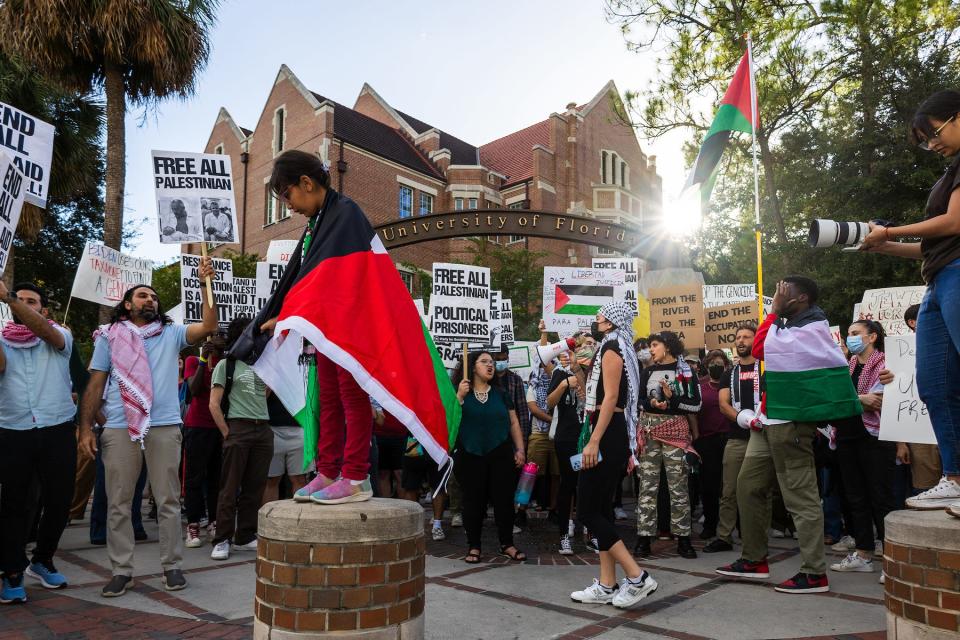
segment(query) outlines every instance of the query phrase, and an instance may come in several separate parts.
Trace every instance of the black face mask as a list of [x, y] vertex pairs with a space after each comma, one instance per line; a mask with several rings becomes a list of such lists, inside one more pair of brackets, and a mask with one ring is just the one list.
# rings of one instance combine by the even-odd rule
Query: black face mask
[[708, 371], [711, 378], [715, 380], [719, 379], [722, 374], [723, 374], [724, 368], [722, 365], [717, 365], [716, 364], [708, 366]]
[[590, 330], [592, 337], [598, 342], [602, 341], [605, 336], [605, 333], [599, 330], [598, 322], [592, 321]]

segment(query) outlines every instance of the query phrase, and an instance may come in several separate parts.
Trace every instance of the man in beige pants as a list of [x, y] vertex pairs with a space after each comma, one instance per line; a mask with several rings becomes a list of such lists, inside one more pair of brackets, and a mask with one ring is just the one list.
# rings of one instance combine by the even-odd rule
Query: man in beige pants
[[[129, 508], [142, 464], [146, 461], [148, 477], [158, 507], [159, 537], [164, 588], [170, 591], [186, 588], [186, 582], [180, 567], [183, 545], [179, 502], [180, 490], [179, 469], [181, 441], [178, 387], [178, 357], [181, 350], [214, 333], [217, 328], [217, 309], [204, 301], [202, 324], [176, 325], [164, 314], [156, 293], [150, 286], [140, 285], [129, 290], [115, 309], [110, 324], [96, 337], [90, 380], [82, 402], [80, 448], [88, 455], [94, 455], [98, 445], [92, 429], [95, 414], [102, 404], [107, 419], [99, 443], [105, 468], [108, 515], [107, 549], [112, 569], [112, 579], [102, 590], [103, 597], [121, 596], [133, 585], [134, 540]], [[209, 260], [202, 258], [198, 273], [200, 281], [216, 276]]]

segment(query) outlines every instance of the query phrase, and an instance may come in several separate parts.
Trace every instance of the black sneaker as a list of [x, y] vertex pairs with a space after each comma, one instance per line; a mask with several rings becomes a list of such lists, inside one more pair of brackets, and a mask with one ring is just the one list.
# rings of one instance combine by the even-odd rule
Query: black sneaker
[[677, 552], [682, 558], [693, 559], [697, 558], [697, 554], [690, 541], [690, 536], [678, 536]]
[[633, 556], [643, 558], [651, 556], [651, 545], [649, 537], [645, 536], [640, 536], [637, 540], [633, 552]]
[[733, 550], [733, 545], [719, 538], [716, 538], [702, 548], [703, 553], [711, 553], [729, 551]]
[[118, 597], [124, 595], [128, 589], [134, 586], [133, 578], [130, 576], [115, 575], [111, 579], [109, 583], [102, 589], [101, 594], [104, 597]]
[[709, 540], [716, 537], [716, 529], [704, 529], [699, 535], [700, 540]]
[[162, 581], [165, 590], [170, 591], [176, 591], [186, 588], [187, 583], [180, 568], [164, 571]]
[[775, 587], [776, 591], [784, 593], [795, 593], [799, 594], [829, 592], [828, 579], [824, 573], [819, 575], [803, 573], [799, 573]]
[[751, 579], [765, 579], [769, 578], [769, 567], [766, 559], [758, 562], [753, 562], [740, 558], [732, 563], [716, 569], [716, 573], [726, 576]]

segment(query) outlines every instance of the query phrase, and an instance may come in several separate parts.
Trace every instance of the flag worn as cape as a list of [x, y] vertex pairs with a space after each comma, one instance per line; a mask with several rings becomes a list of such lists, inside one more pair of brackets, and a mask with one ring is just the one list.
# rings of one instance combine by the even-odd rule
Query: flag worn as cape
[[721, 102], [712, 124], [704, 139], [691, 173], [685, 186], [685, 190], [695, 186], [699, 186], [702, 203], [708, 202], [716, 180], [719, 163], [732, 131], [739, 131], [752, 134], [753, 130], [751, 101], [749, 60], [748, 53], [745, 53]]
[[[442, 465], [448, 460], [460, 420], [460, 406], [444, 365], [394, 264], [360, 208], [348, 198], [330, 188], [304, 257], [302, 237], [276, 290], [231, 352], [250, 364], [296, 418], [317, 425], [316, 380], [301, 355], [303, 339], [323, 355], [351, 373], [360, 386], [408, 429], [434, 461]], [[279, 317], [272, 340], [260, 333], [259, 326], [272, 317]], [[309, 451], [305, 436], [305, 453], [312, 459], [317, 451]]]
[[831, 335], [827, 318], [819, 307], [814, 306], [782, 326], [777, 322], [770, 326], [763, 343], [766, 391], [765, 410], [769, 418], [807, 422], [823, 422], [862, 414], [862, 406], [852, 382], [847, 361]]

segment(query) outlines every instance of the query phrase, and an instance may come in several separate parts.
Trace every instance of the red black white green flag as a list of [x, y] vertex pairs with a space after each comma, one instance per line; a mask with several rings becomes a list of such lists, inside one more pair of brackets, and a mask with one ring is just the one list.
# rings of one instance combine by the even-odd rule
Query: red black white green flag
[[721, 158], [732, 131], [737, 131], [752, 134], [754, 129], [753, 114], [759, 111], [752, 106], [751, 79], [749, 53], [745, 53], [721, 102], [712, 124], [704, 139], [685, 188], [699, 187], [702, 203], [708, 202], [715, 183]]

